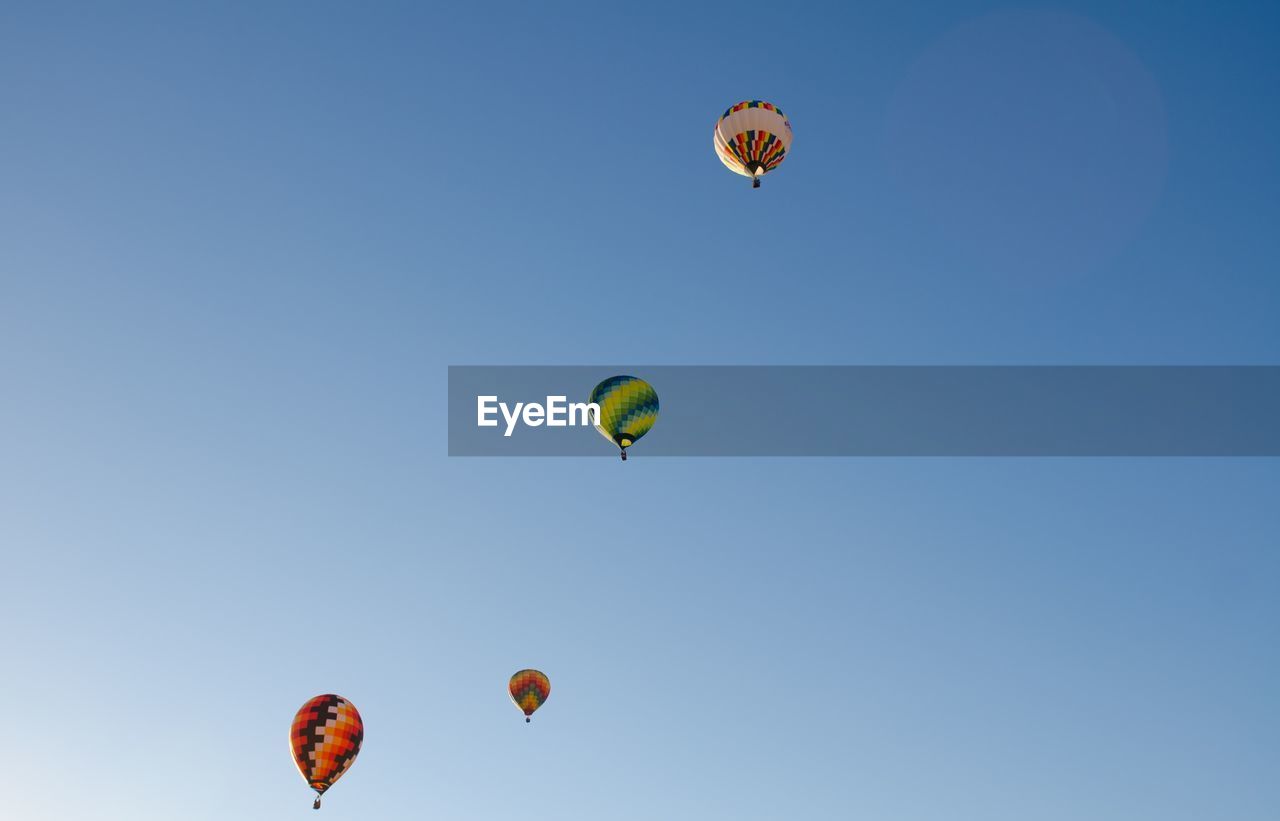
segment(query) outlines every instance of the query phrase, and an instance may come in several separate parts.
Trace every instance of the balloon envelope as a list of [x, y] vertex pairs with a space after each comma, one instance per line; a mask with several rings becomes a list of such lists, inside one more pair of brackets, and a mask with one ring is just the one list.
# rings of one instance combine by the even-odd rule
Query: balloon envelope
[[321, 796], [350, 768], [361, 748], [364, 732], [362, 719], [353, 704], [338, 695], [326, 694], [313, 697], [299, 709], [294, 718], [290, 736], [291, 748], [295, 762], [303, 778]]
[[758, 187], [760, 178], [780, 165], [785, 158], [793, 137], [791, 125], [781, 110], [771, 103], [759, 100], [741, 101], [727, 109], [716, 124], [713, 135], [713, 145], [719, 159], [733, 172], [753, 179], [754, 187]]
[[593, 390], [589, 401], [598, 405], [600, 409], [597, 430], [621, 449], [623, 458], [627, 458], [625, 450], [646, 434], [655, 424], [659, 409], [659, 401], [655, 390], [645, 381], [633, 376], [619, 375], [602, 381]]
[[525, 669], [514, 674], [509, 681], [509, 693], [512, 700], [515, 704], [526, 716], [526, 721], [546, 700], [550, 693], [550, 683], [548, 677], [540, 671], [531, 669]]

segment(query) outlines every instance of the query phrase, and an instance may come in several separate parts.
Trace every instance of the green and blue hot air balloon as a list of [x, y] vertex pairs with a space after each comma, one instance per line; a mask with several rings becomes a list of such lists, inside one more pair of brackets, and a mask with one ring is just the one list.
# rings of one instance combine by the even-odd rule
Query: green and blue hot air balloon
[[621, 459], [627, 460], [627, 449], [647, 433], [656, 421], [659, 409], [658, 397], [652, 386], [637, 377], [625, 375], [619, 375], [608, 378], [597, 385], [592, 392], [589, 401], [598, 405], [600, 409], [597, 430], [621, 449]]

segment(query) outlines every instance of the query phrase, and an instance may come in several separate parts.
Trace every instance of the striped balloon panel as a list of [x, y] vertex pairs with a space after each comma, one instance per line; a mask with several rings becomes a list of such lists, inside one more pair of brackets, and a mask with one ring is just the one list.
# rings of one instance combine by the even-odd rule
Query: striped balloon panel
[[527, 669], [514, 673], [509, 682], [509, 693], [516, 706], [522, 710], [526, 716], [532, 715], [546, 700], [550, 693], [550, 685], [548, 677], [539, 671], [531, 669]]
[[600, 409], [599, 423], [596, 427], [602, 435], [624, 448], [628, 447], [642, 437], [653, 427], [658, 415], [659, 403], [657, 394], [647, 382], [633, 376], [619, 375], [605, 380], [594, 388], [589, 401], [598, 405]]
[[786, 149], [782, 142], [776, 135], [762, 131], [748, 131], [733, 136], [727, 143], [724, 153], [730, 155], [738, 167], [746, 171], [753, 162], [762, 167], [765, 174], [777, 167], [785, 159]]
[[720, 119], [722, 120], [726, 119], [733, 113], [749, 109], [757, 108], [773, 112], [784, 118], [786, 117], [780, 109], [770, 102], [758, 100], [752, 100], [750, 101], [743, 101], [729, 107], [724, 113]]
[[323, 793], [343, 775], [354, 761], [361, 747], [364, 731], [362, 720], [354, 705], [345, 699], [332, 694], [313, 697], [295, 714], [290, 735], [291, 749], [299, 771], [308, 784], [319, 793]]

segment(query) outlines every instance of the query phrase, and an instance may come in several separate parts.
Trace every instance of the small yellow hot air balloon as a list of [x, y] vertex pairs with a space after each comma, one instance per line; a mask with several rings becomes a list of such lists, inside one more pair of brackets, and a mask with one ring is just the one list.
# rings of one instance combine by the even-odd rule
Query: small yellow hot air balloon
[[618, 375], [602, 381], [593, 389], [589, 401], [599, 406], [599, 418], [596, 427], [601, 434], [620, 448], [622, 460], [627, 460], [627, 449], [647, 433], [656, 421], [659, 409], [658, 396], [650, 384], [634, 376]]

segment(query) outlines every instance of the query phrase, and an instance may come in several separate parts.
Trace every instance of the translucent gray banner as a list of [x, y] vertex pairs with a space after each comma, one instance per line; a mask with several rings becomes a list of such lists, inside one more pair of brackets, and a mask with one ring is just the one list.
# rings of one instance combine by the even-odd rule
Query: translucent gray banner
[[[657, 423], [629, 452], [633, 457], [674, 456], [1280, 456], [1280, 366], [982, 366], [451, 366], [449, 370], [449, 455], [454, 456], [617, 456], [619, 450], [590, 426], [546, 426], [536, 412], [511, 424], [495, 404], [547, 403], [550, 396], [584, 404], [597, 382], [622, 373], [650, 382], [661, 400]], [[478, 397], [496, 397], [489, 402], [491, 426], [478, 426]]]

